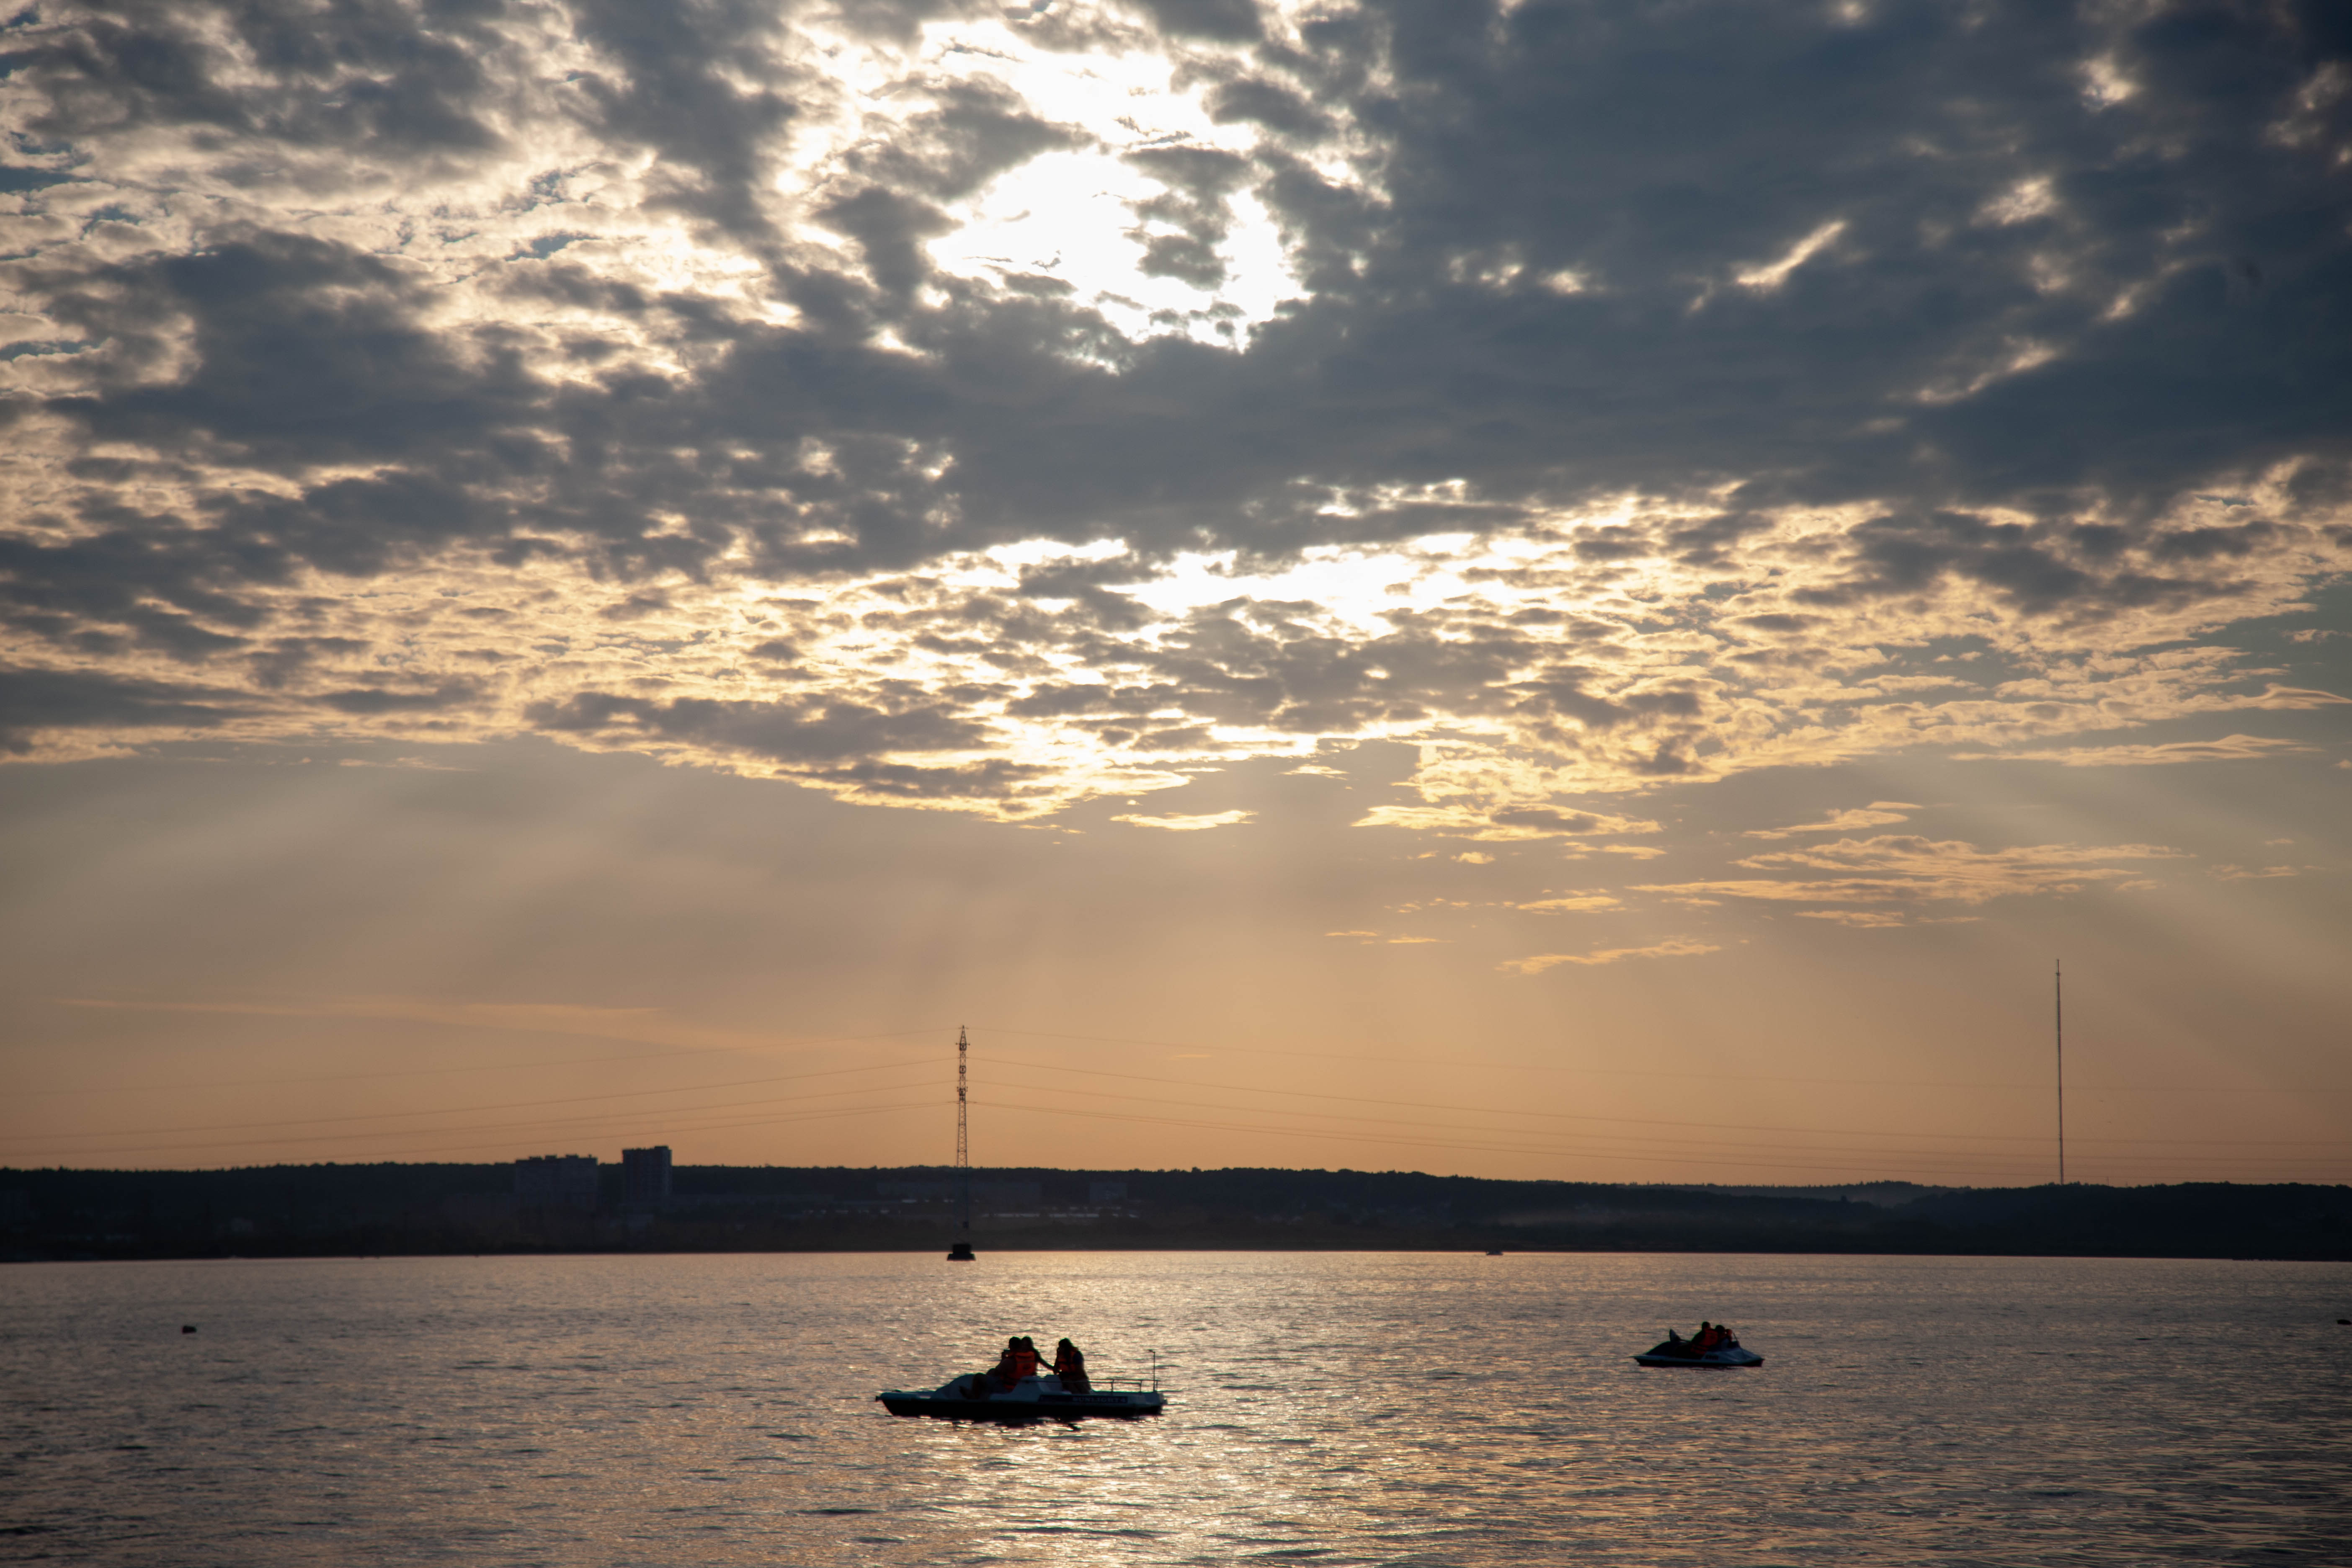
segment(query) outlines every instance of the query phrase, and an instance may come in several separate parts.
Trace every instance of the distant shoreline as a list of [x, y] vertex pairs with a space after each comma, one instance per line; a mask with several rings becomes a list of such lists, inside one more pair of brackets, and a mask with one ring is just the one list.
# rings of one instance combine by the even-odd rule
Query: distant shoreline
[[[902, 1256], [933, 1257], [946, 1248], [876, 1245], [685, 1248], [522, 1248], [452, 1251], [334, 1251], [269, 1253], [151, 1253], [77, 1256], [0, 1255], [0, 1268], [90, 1263], [351, 1261], [474, 1258], [572, 1258]], [[2352, 1255], [2285, 1257], [2202, 1253], [1946, 1251], [1784, 1248], [1578, 1247], [1533, 1246], [1510, 1249], [1503, 1256], [1752, 1257], [1804, 1257], [1851, 1258], [1925, 1258], [2105, 1261], [2276, 1263], [2319, 1264], [2352, 1262]], [[979, 1258], [1011, 1253], [1259, 1253], [1299, 1256], [1362, 1254], [1491, 1257], [1489, 1250], [1455, 1245], [1311, 1246], [1203, 1242], [1123, 1245], [1062, 1243], [992, 1243], [976, 1247]]]
[[[1886, 1181], [1819, 1189], [1496, 1181], [1394, 1172], [1278, 1170], [1078, 1172], [1030, 1168], [974, 1171], [971, 1239], [984, 1257], [992, 1251], [1344, 1251], [2201, 1258], [2293, 1261], [2352, 1261], [2352, 1186], [2296, 1184], [1949, 1189]], [[961, 1180], [937, 1168], [678, 1167], [673, 1191], [632, 1202], [618, 1170], [581, 1160], [594, 1180], [557, 1205], [516, 1191], [513, 1165], [403, 1164], [283, 1166], [200, 1172], [0, 1170], [0, 1262], [316, 1258], [944, 1251], [959, 1233]]]

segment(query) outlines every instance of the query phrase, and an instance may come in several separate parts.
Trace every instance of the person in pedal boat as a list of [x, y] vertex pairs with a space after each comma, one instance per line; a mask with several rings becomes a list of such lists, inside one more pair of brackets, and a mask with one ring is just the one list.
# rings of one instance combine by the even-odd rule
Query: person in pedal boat
[[1083, 1353], [1068, 1338], [1062, 1338], [1057, 1344], [1053, 1363], [1053, 1371], [1060, 1379], [1067, 1392], [1083, 1393], [1090, 1391], [1090, 1384], [1087, 1376]]
[[1009, 1390], [1024, 1379], [1034, 1375], [1038, 1365], [1038, 1353], [1031, 1338], [1026, 1335], [1010, 1338], [993, 1374], [1001, 1387]]

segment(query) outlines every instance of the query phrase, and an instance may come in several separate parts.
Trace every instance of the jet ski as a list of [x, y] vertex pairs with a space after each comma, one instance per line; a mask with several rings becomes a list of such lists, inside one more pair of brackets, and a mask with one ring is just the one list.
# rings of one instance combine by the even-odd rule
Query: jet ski
[[959, 1376], [931, 1392], [887, 1391], [875, 1396], [892, 1415], [1002, 1421], [1066, 1420], [1093, 1416], [1130, 1417], [1159, 1414], [1165, 1406], [1164, 1396], [1156, 1389], [1119, 1389], [1116, 1380], [1106, 1380], [1106, 1386], [1069, 1389], [1059, 1376], [1046, 1372], [1021, 1378], [1007, 1388], [988, 1372]]
[[1764, 1358], [1739, 1346], [1737, 1337], [1724, 1329], [1712, 1345], [1702, 1352], [1694, 1340], [1685, 1340], [1670, 1330], [1667, 1338], [1646, 1352], [1633, 1356], [1637, 1363], [1645, 1367], [1679, 1367], [1720, 1368], [1759, 1367], [1764, 1364]]

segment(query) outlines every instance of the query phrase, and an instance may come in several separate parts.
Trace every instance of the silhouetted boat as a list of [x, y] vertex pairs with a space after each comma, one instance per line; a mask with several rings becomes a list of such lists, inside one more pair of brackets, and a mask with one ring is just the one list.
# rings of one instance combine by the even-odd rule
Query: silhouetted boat
[[947, 1256], [947, 1261], [975, 1261], [976, 1258], [970, 1242], [959, 1241], [951, 1245]]
[[1695, 1342], [1673, 1335], [1633, 1359], [1643, 1367], [1727, 1368], [1761, 1367], [1765, 1358], [1740, 1347], [1736, 1337], [1725, 1330], [1722, 1339], [1705, 1352], [1698, 1350]]
[[1156, 1389], [1118, 1389], [1114, 1379], [1083, 1393], [1067, 1390], [1059, 1377], [1047, 1372], [1023, 1378], [1007, 1389], [1001, 1387], [990, 1373], [962, 1375], [931, 1392], [887, 1391], [875, 1396], [893, 1415], [1006, 1421], [1045, 1419], [1066, 1420], [1093, 1416], [1130, 1417], [1159, 1414], [1165, 1406], [1165, 1397]]

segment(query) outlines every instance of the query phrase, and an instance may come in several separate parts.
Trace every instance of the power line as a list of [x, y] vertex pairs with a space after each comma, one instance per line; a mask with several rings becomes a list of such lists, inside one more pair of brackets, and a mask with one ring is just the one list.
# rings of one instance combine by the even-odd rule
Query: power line
[[[554, 1135], [583, 1137], [591, 1135], [583, 1129], [616, 1125], [623, 1131], [646, 1126], [649, 1118], [640, 1111], [616, 1110], [587, 1116], [453, 1127], [438, 1131], [455, 1133], [505, 1131], [518, 1142], [521, 1133], [543, 1131]], [[282, 1144], [333, 1143], [434, 1135], [434, 1129], [387, 1129], [376, 1131], [347, 1131], [307, 1137], [280, 1135], [266, 1142]], [[89, 1151], [98, 1155], [247, 1147], [256, 1140], [239, 1139], [221, 1142], [148, 1144]], [[730, 1109], [777, 1104], [797, 1104], [850, 1094], [903, 1091], [919, 1085], [869, 1085], [849, 1089], [744, 1102]], [[656, 1129], [678, 1125], [659, 1121], [659, 1115], [689, 1116], [730, 1108], [723, 1106], [670, 1108], [650, 1119]], [[102, 1138], [108, 1134], [81, 1134], [85, 1137]], [[42, 1136], [59, 1138], [78, 1135], [50, 1134]]]
[[[1945, 1143], [2029, 1141], [2010, 1134], [1909, 1132], [1883, 1128], [1846, 1129], [1603, 1116], [1419, 1100], [1409, 1101], [1319, 1091], [1271, 1089], [999, 1058], [1003, 1065], [1068, 1077], [1073, 1075], [1165, 1087], [1236, 1093], [1282, 1100], [1326, 1102], [1642, 1128], [1664, 1128], [1712, 1132], [1749, 1131], [1819, 1136], [1920, 1140]], [[643, 1129], [648, 1121], [680, 1131], [716, 1130], [763, 1124], [759, 1119], [685, 1125], [666, 1119], [736, 1111], [763, 1105], [807, 1103], [814, 1100], [919, 1087], [914, 1084], [871, 1084], [847, 1089], [744, 1101], [728, 1100], [704, 1104], [601, 1111], [589, 1115], [449, 1128], [449, 1133], [493, 1133], [583, 1136], [590, 1128]], [[78, 1143], [152, 1133], [195, 1132], [319, 1124], [309, 1118], [299, 1121], [237, 1123], [34, 1135], [45, 1142]], [[637, 1099], [636, 1094], [606, 1094], [487, 1106], [379, 1113], [330, 1120], [348, 1122]], [[1283, 1118], [1359, 1121], [1427, 1132], [1486, 1131], [1427, 1121], [1355, 1116], [1331, 1112], [1266, 1107], [1254, 1112]], [[646, 1092], [676, 1094], [929, 1066], [927, 1060], [913, 1060]], [[355, 1130], [271, 1140], [279, 1143], [317, 1144], [371, 1142], [434, 1135], [428, 1129], [386, 1128], [373, 1131]], [[1582, 1139], [1678, 1145], [1678, 1151], [1762, 1149], [1768, 1152], [1795, 1152], [1790, 1145], [1746, 1143], [1720, 1139], [1677, 1139], [1652, 1134], [1638, 1139], [1584, 1132]], [[1065, 1083], [1028, 1086], [1006, 1080], [1009, 1088], [1107, 1099], [1185, 1104], [1198, 1109], [1250, 1111], [1251, 1107], [1200, 1101], [1169, 1101], [1162, 1096], [1074, 1089]], [[2169, 1163], [2221, 1161], [2235, 1164], [2302, 1163], [2315, 1156], [2305, 1152], [2293, 1156], [2152, 1154], [2116, 1151], [2105, 1158], [2117, 1160], [2166, 1158]], [[2113, 1139], [2095, 1141], [2111, 1144], [2154, 1145], [2161, 1149], [2285, 1147], [2282, 1141]], [[238, 1147], [252, 1139], [222, 1142], [174, 1142], [88, 1150], [81, 1157]], [[1915, 1161], [1939, 1157], [1935, 1149], [1837, 1149], [1806, 1146], [1826, 1152]], [[1979, 1156], [1968, 1151], [1946, 1149], [1941, 1157], [2000, 1159], [2008, 1156], [1990, 1149]], [[2346, 1147], [2340, 1142], [2296, 1141], [2297, 1146], [2330, 1151]], [[1360, 1134], [1363, 1142], [1395, 1141], [1398, 1132]], [[1280, 1129], [1253, 1129], [1280, 1135]], [[1492, 1130], [1508, 1136], [1514, 1129]]]
[[[2032, 1142], [2030, 1135], [1917, 1132], [1884, 1128], [1848, 1129], [1621, 1117], [1384, 1098], [1212, 1082], [998, 1058], [1000, 1065], [1056, 1074], [1291, 1100], [1637, 1127], [1658, 1127], [1703, 1131], [1758, 1131], [1805, 1135], [1928, 1140], [1941, 1142]], [[688, 1093], [929, 1067], [929, 1059], [919, 1059], [663, 1089], [324, 1118], [26, 1134], [35, 1141], [74, 1143], [140, 1136], [272, 1129], [559, 1106]], [[577, 1128], [611, 1124], [642, 1125], [648, 1117], [681, 1116], [836, 1097], [828, 1093], [611, 1111], [573, 1118], [553, 1118], [449, 1129], [453, 1131]], [[2100, 1139], [2094, 1142], [2179, 1148], [2314, 1148], [2325, 1151], [2352, 1147], [2340, 1141]], [[431, 1133], [423, 1128], [385, 1128], [279, 1139], [280, 1142], [314, 1143], [370, 1141]], [[234, 1147], [236, 1142], [177, 1142], [90, 1150], [95, 1154]], [[1097, 1094], [1060, 1084], [1025, 1086], [1007, 1081], [1009, 1087], [1072, 1094]], [[1651, 1142], [1727, 1148], [1740, 1146], [1719, 1140], [1654, 1139]], [[916, 1084], [876, 1084], [835, 1092], [852, 1094], [916, 1088]], [[1446, 1123], [1359, 1117], [1393, 1126], [1443, 1128]], [[960, 1125], [958, 1164], [969, 1165], [968, 1131]], [[1272, 1115], [1328, 1117], [1330, 1113], [1265, 1108]], [[1194, 1101], [1176, 1101], [1203, 1109], [1246, 1110], [1253, 1108]], [[1099, 1098], [1139, 1100], [1155, 1097], [1113, 1094]], [[1904, 1151], [1853, 1151], [1908, 1157]], [[964, 1077], [963, 1052], [960, 1052], [960, 1080]]]
[[[1295, 1128], [1268, 1128], [1195, 1120], [982, 1101], [996, 1110], [1192, 1129], [1255, 1133], [1391, 1148], [1424, 1148], [1487, 1153], [1523, 1153], [1556, 1159], [1565, 1156], [1629, 1163], [1713, 1165], [1744, 1169], [1834, 1170], [1842, 1167], [1819, 1163], [1790, 1165], [1748, 1158], [1712, 1159], [1685, 1155], [1565, 1150], [1556, 1146], [1520, 1145], [1447, 1140], [1373, 1136]], [[1942, 1173], [1980, 1175], [1990, 1173], [1979, 1168]], [[1914, 1165], [1911, 1169], [1934, 1172], [1935, 1167]]]
[[[1669, 1146], [1658, 1157], [1670, 1157], [1678, 1150], [1761, 1150], [1771, 1152], [1817, 1152], [1881, 1156], [1897, 1159], [1929, 1158], [2019, 1160], [2028, 1152], [1960, 1149], [1915, 1150], [1775, 1143], [1568, 1131], [1558, 1135], [1590, 1141]], [[1099, 1099], [1286, 1117], [1307, 1117], [1324, 1121], [1354, 1121], [1372, 1126], [1427, 1131], [1495, 1132], [1508, 1136], [1544, 1136], [1544, 1130], [1466, 1128], [1464, 1124], [1243, 1106], [1142, 1095], [1007, 1082], [1003, 1087]], [[2291, 1156], [2200, 1155], [2183, 1158], [2242, 1164], [2251, 1163], [2305, 1163], [2316, 1156], [2303, 1154]], [[1858, 1131], [1844, 1135], [1862, 1137], [1933, 1136], [1962, 1140], [1971, 1135], [1928, 1135]], [[1376, 1141], [1394, 1134], [1367, 1132], [1366, 1139]], [[2157, 1158], [2161, 1156], [2120, 1154], [2114, 1158]], [[2352, 1153], [2352, 1144], [2327, 1145]], [[1782, 1129], [1790, 1131], [1832, 1131], [1835, 1130]], [[1357, 1102], [1389, 1105], [1399, 1103], [1374, 1100]]]
[[[618, 1056], [610, 1055], [517, 1063], [469, 1064], [450, 1067], [383, 1070], [356, 1073], [278, 1077], [190, 1083], [93, 1085], [11, 1091], [18, 1098], [101, 1093], [166, 1092], [313, 1083], [367, 1081], [385, 1079], [508, 1071], [526, 1071], [562, 1067], [646, 1061], [677, 1061], [714, 1055], [751, 1054], [775, 1050], [801, 1051], [828, 1045], [907, 1037], [937, 1032], [935, 1027], [857, 1035], [792, 1039], [774, 1046], [683, 1047], [667, 1050]], [[405, 1020], [463, 1027], [465, 1023], [441, 1020]]]
[[[982, 1100], [979, 1102], [998, 1110], [1293, 1138], [1304, 1138], [1386, 1148], [1427, 1148], [1483, 1153], [1523, 1153], [1554, 1159], [1564, 1157], [1628, 1163], [1696, 1164], [1746, 1169], [1824, 1172], [1853, 1169], [1851, 1165], [1811, 1163], [1794, 1164], [1748, 1157], [1709, 1158], [1681, 1153], [1643, 1153], [1569, 1149], [1563, 1147], [1356, 1134], [1301, 1128], [1276, 1128], [1207, 1121]], [[1975, 1177], [2025, 1172], [2017, 1156], [1986, 1155], [1985, 1160], [2009, 1160], [2008, 1167], [1939, 1167], [1911, 1161], [1906, 1168], [1918, 1173]], [[1941, 1158], [1958, 1157], [1948, 1151]]]
[[[796, 1115], [760, 1118], [747, 1121], [696, 1125], [666, 1124], [656, 1127], [655, 1133], [667, 1136], [680, 1131], [721, 1131], [788, 1125], [809, 1121], [916, 1110], [935, 1110], [942, 1101], [936, 1098], [878, 1106], [841, 1108]], [[483, 1150], [512, 1150], [516, 1141], [507, 1139], [489, 1142], [440, 1145], [389, 1151], [376, 1155], [378, 1160], [389, 1161], [425, 1153], [469, 1152]]]
[[[1787, 1132], [1817, 1135], [1916, 1138], [1958, 1141], [2039, 1142], [2038, 1135], [2007, 1135], [1972, 1132], [1946, 1134], [1874, 1129], [1842, 1129], [1620, 1117], [1412, 1100], [1401, 1100], [1305, 1090], [1215, 1083], [995, 1058], [997, 1063], [1046, 1072], [1112, 1079], [1178, 1087], [1394, 1107], [1598, 1122], [1620, 1125], [1670, 1127], [1694, 1130]], [[2239, 1144], [2270, 1148], [2281, 1140], [2221, 1141], [2212, 1140], [2123, 1140], [2126, 1142]], [[2339, 1141], [2304, 1141], [2352, 1150], [2352, 1143]]]
[[[689, 1047], [655, 1052], [362, 1072], [157, 1083], [121, 1083], [13, 1090], [16, 1099], [75, 1095], [176, 1092], [499, 1072], [525, 1072], [566, 1067], [690, 1060], [708, 1056], [805, 1050], [827, 1046], [933, 1034], [940, 1026], [921, 1028], [786, 1040], [775, 1046]], [[1259, 1046], [1218, 1045], [992, 1026], [999, 1033], [1037, 1038], [1116, 1044], [1170, 1049], [1203, 1049], [1237, 1057], [1279, 1057], [1346, 1062], [1351, 1065], [1390, 1065], [1578, 1076], [1693, 1080], [1694, 1073], [1670, 1070], [1613, 1068], [1446, 1058], [1373, 1057]], [[1724, 1073], [1709, 1069], [1702, 1076], [1708, 1082], [1777, 1083], [1857, 1088], [1912, 1088], [2009, 1091], [2030, 1090], [2033, 1085]], [[2352, 1094], [2352, 1088], [2302, 1084], [2282, 1087], [2076, 1084], [2076, 1093], [2232, 1094], [2292, 1094], [2299, 1096]], [[412, 1020], [463, 1027], [463, 1021]]]
[[[648, 1096], [700, 1092], [931, 1065], [928, 1058], [906, 1061], [662, 1089], [642, 1089], [556, 1099], [329, 1117], [303, 1117], [274, 1121], [239, 1122], [152, 1128], [121, 1129], [100, 1132], [28, 1134], [36, 1138], [117, 1137], [314, 1125], [436, 1115], [463, 1115], [499, 1110], [585, 1103], [601, 1100], [640, 1099]], [[689, 1111], [700, 1108], [676, 1108]]]
[[[1169, 1049], [1212, 1051], [1233, 1056], [1268, 1056], [1334, 1060], [1358, 1065], [1373, 1064], [1588, 1076], [1670, 1079], [1687, 1082], [1702, 1076], [1706, 1081], [1784, 1083], [1861, 1088], [1920, 1088], [2038, 1092], [2039, 1085], [1765, 1075], [1615, 1068], [1442, 1058], [1380, 1057], [1257, 1046], [1221, 1045], [1030, 1030], [986, 1025], [997, 1033], [1040, 1038], [1139, 1046]], [[2352, 1087], [2296, 1085], [2281, 1087], [2128, 1085], [2075, 1085], [2078, 1093], [2286, 1094], [2352, 1094]]]

